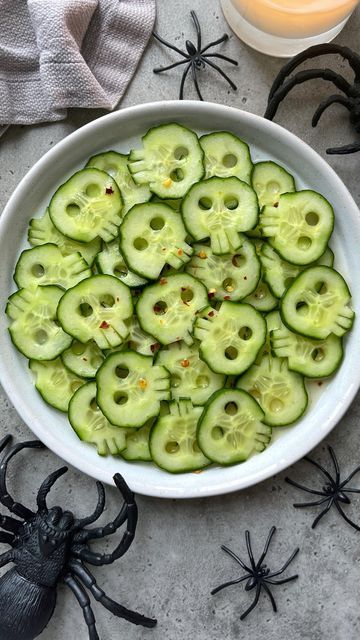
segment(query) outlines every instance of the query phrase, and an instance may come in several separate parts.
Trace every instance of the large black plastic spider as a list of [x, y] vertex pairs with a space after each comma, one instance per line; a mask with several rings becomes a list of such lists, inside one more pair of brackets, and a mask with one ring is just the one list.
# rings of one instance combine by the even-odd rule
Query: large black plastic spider
[[217, 53], [204, 53], [211, 48], [228, 40], [229, 36], [225, 34], [220, 38], [204, 47], [202, 45], [201, 28], [196, 13], [192, 10], [190, 13], [194, 23], [197, 35], [197, 47], [190, 40], [186, 40], [186, 52], [181, 50], [158, 35], [157, 33], [153, 32], [153, 36], [164, 45], [181, 55], [184, 59], [164, 67], [158, 67], [153, 69], [153, 73], [161, 73], [184, 64], [187, 65], [182, 76], [180, 87], [179, 100], [183, 99], [184, 84], [190, 69], [197, 94], [200, 100], [203, 101], [198, 82], [197, 73], [208, 65], [219, 73], [229, 84], [235, 91], [237, 87], [221, 68], [208, 58], [215, 58], [224, 60], [234, 65], [238, 65], [237, 61], [221, 54]]
[[[101, 527], [86, 528], [99, 518], [105, 507], [105, 492], [102, 484], [97, 482], [98, 502], [92, 515], [79, 519], [75, 518], [72, 512], [63, 510], [58, 506], [47, 509], [46, 497], [56, 480], [68, 470], [65, 466], [51, 473], [41, 485], [37, 495], [37, 511], [33, 511], [14, 500], [7, 491], [6, 482], [7, 466], [12, 457], [24, 448], [40, 449], [44, 446], [37, 440], [12, 445], [7, 451], [0, 462], [0, 503], [18, 518], [0, 515], [0, 527], [6, 531], [0, 531], [0, 542], [10, 545], [12, 549], [0, 555], [0, 568], [11, 562], [16, 565], [0, 578], [0, 640], [32, 640], [40, 634], [48, 623], [55, 609], [57, 584], [62, 581], [72, 590], [82, 609], [87, 626], [90, 640], [99, 640], [94, 616], [85, 586], [96, 600], [115, 615], [142, 626], [153, 627], [156, 621], [129, 610], [108, 597], [83, 562], [98, 566], [112, 563], [125, 554], [134, 538], [138, 513], [133, 494], [120, 474], [114, 475], [114, 481], [123, 496], [124, 503], [119, 513], [113, 521]], [[88, 544], [91, 540], [101, 538], [114, 533], [125, 521], [128, 525], [121, 540], [112, 553], [105, 554], [93, 552]], [[12, 438], [8, 435], [0, 441], [0, 451], [4, 450]]]
[[[360, 133], [360, 56], [349, 48], [339, 45], [330, 43], [313, 46], [297, 55], [284, 65], [274, 81], [269, 94], [268, 104], [264, 117], [271, 120], [273, 119], [280, 103], [287, 95], [293, 87], [308, 80], [320, 78], [331, 82], [346, 95], [336, 94], [330, 96], [320, 104], [314, 114], [312, 121], [313, 128], [317, 125], [321, 116], [328, 107], [336, 103], [343, 105], [349, 112], [350, 123], [354, 126], [355, 132]], [[330, 53], [340, 54], [349, 64], [355, 75], [352, 85], [346, 79], [332, 70], [319, 68], [300, 71], [287, 80], [288, 75], [305, 60], [321, 55], [332, 54]], [[348, 154], [360, 151], [360, 139], [350, 144], [325, 150], [327, 154]]]
[[262, 588], [264, 589], [270, 599], [274, 613], [278, 610], [273, 596], [268, 585], [278, 585], [286, 583], [297, 578], [298, 574], [279, 580], [273, 580], [274, 577], [283, 573], [293, 560], [299, 551], [297, 547], [279, 571], [272, 572], [263, 562], [268, 551], [271, 540], [276, 530], [274, 525], [270, 530], [264, 549], [257, 563], [255, 563], [251, 546], [249, 530], [245, 531], [245, 535], [247, 550], [250, 562], [250, 567], [245, 564], [236, 554], [227, 547], [223, 545], [220, 547], [233, 558], [247, 573], [239, 578], [225, 583], [212, 590], [211, 595], [215, 594], [221, 590], [227, 587], [247, 580], [245, 587], [245, 591], [256, 589], [255, 597], [252, 603], [246, 611], [240, 616], [240, 620], [244, 620], [247, 615], [254, 609], [258, 602]]
[[305, 503], [296, 503], [292, 506], [296, 508], [303, 508], [311, 506], [317, 506], [326, 503], [325, 507], [312, 523], [313, 530], [320, 520], [330, 509], [333, 504], [339, 513], [345, 520], [349, 524], [358, 531], [360, 531], [360, 527], [348, 518], [342, 508], [340, 503], [345, 504], [352, 503], [346, 493], [360, 493], [360, 489], [346, 488], [347, 483], [360, 471], [360, 466], [356, 467], [355, 469], [345, 480], [341, 481], [339, 466], [336, 456], [332, 448], [328, 445], [328, 450], [334, 466], [335, 474], [335, 478], [322, 466], [317, 462], [307, 457], [303, 458], [319, 469], [328, 482], [322, 488], [322, 490], [314, 490], [306, 487], [298, 483], [287, 477], [285, 479], [286, 482], [304, 491], [321, 497], [319, 500]]

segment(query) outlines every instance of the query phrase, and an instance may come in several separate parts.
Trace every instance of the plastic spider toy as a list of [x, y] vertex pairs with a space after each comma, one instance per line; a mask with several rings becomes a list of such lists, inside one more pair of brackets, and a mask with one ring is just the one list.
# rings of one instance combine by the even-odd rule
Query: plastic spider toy
[[327, 482], [322, 488], [322, 490], [316, 490], [308, 488], [298, 483], [287, 477], [284, 479], [287, 483], [303, 491], [320, 497], [320, 499], [314, 501], [302, 503], [296, 503], [292, 506], [296, 508], [324, 505], [324, 509], [320, 512], [313, 522], [311, 527], [314, 529], [322, 518], [330, 509], [334, 505], [339, 513], [345, 520], [350, 525], [359, 532], [360, 527], [348, 518], [340, 504], [350, 504], [350, 500], [346, 493], [360, 493], [360, 489], [347, 487], [348, 482], [360, 471], [360, 466], [356, 467], [350, 475], [345, 480], [341, 481], [339, 466], [336, 456], [332, 448], [329, 445], [328, 450], [332, 460], [335, 472], [335, 478], [322, 466], [315, 461], [307, 457], [303, 458], [317, 468], [324, 476]]
[[[360, 56], [349, 48], [334, 44], [323, 44], [313, 46], [293, 58], [285, 64], [275, 79], [270, 91], [267, 108], [264, 117], [271, 120], [273, 119], [280, 103], [295, 86], [309, 80], [317, 78], [329, 81], [346, 95], [338, 94], [331, 95], [319, 105], [313, 116], [312, 123], [313, 128], [317, 125], [321, 116], [328, 107], [336, 103], [343, 105], [349, 112], [350, 123], [354, 126], [355, 132], [360, 133]], [[352, 85], [346, 79], [332, 70], [319, 68], [300, 71], [290, 78], [286, 77], [303, 62], [314, 57], [331, 53], [340, 54], [349, 64], [355, 75]], [[348, 154], [360, 151], [360, 139], [351, 144], [327, 149], [326, 154]]]
[[276, 612], [277, 608], [274, 598], [270, 590], [269, 585], [280, 585], [296, 579], [299, 575], [295, 575], [279, 580], [273, 580], [274, 577], [283, 573], [293, 560], [299, 551], [297, 547], [289, 558], [281, 568], [280, 570], [273, 572], [263, 562], [268, 551], [273, 536], [276, 530], [274, 525], [270, 531], [263, 551], [258, 562], [255, 562], [251, 546], [249, 531], [245, 531], [245, 535], [247, 550], [250, 562], [250, 567], [243, 562], [236, 554], [224, 545], [220, 547], [233, 558], [246, 572], [246, 574], [234, 580], [224, 583], [211, 591], [211, 595], [215, 594], [226, 587], [242, 582], [246, 580], [245, 590], [249, 591], [256, 589], [254, 600], [247, 610], [240, 616], [240, 620], [244, 620], [247, 615], [254, 609], [259, 600], [260, 595], [262, 588], [267, 593], [272, 605], [273, 611]]
[[196, 13], [192, 10], [190, 13], [194, 23], [197, 35], [197, 47], [190, 40], [186, 40], [186, 52], [181, 50], [165, 40], [153, 31], [153, 36], [164, 45], [181, 55], [183, 59], [165, 67], [158, 67], [153, 69], [153, 73], [161, 73], [184, 64], [187, 65], [182, 76], [180, 87], [179, 99], [182, 101], [185, 81], [190, 70], [197, 94], [200, 100], [204, 101], [200, 90], [197, 75], [200, 70], [205, 69], [206, 64], [217, 71], [229, 84], [234, 91], [238, 88], [219, 66], [209, 59], [214, 58], [224, 60], [234, 65], [238, 65], [237, 61], [221, 54], [217, 53], [205, 53], [211, 48], [228, 40], [229, 36], [225, 34], [220, 38], [202, 48], [202, 38], [200, 25]]
[[[6, 531], [0, 533], [0, 542], [9, 544], [12, 549], [0, 555], [0, 568], [11, 562], [16, 565], [0, 578], [0, 640], [33, 640], [41, 633], [49, 621], [55, 608], [57, 584], [62, 581], [71, 589], [82, 608], [90, 640], [99, 640], [89, 597], [84, 587], [107, 609], [117, 616], [146, 627], [154, 627], [156, 621], [129, 610], [108, 597], [97, 584], [95, 578], [84, 564], [101, 565], [109, 564], [125, 554], [134, 538], [137, 521], [137, 508], [133, 494], [119, 473], [114, 476], [114, 481], [123, 496], [124, 503], [120, 512], [113, 521], [102, 527], [86, 528], [99, 518], [104, 509], [105, 495], [103, 484], [97, 482], [98, 502], [93, 514], [77, 520], [72, 513], [57, 506], [47, 509], [46, 497], [56, 480], [67, 471], [67, 467], [62, 467], [51, 474], [44, 480], [37, 494], [37, 512], [33, 511], [12, 499], [6, 488], [6, 474], [9, 461], [17, 453], [25, 448], [43, 448], [42, 442], [30, 441], [13, 445], [7, 451], [0, 462], [0, 502], [13, 514], [19, 518], [0, 516], [0, 527]], [[89, 548], [89, 541], [113, 534], [126, 521], [127, 527], [122, 539], [113, 552], [108, 554], [96, 553]], [[12, 436], [7, 436], [0, 441], [0, 452], [10, 441]]]

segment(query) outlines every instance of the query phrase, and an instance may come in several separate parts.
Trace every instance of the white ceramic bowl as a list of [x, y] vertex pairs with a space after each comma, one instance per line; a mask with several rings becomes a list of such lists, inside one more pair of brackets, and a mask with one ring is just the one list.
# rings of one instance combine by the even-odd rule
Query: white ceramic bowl
[[321, 388], [321, 393], [300, 421], [291, 428], [274, 430], [275, 436], [271, 444], [263, 453], [255, 455], [244, 463], [225, 468], [211, 467], [200, 474], [171, 475], [147, 463], [128, 463], [119, 458], [98, 456], [95, 448], [80, 441], [72, 430], [65, 415], [46, 405], [34, 388], [26, 360], [13, 348], [7, 329], [8, 322], [4, 312], [8, 295], [15, 290], [12, 274], [20, 252], [26, 245], [27, 228], [30, 218], [41, 215], [56, 187], [62, 183], [92, 155], [110, 147], [125, 152], [140, 144], [140, 137], [151, 126], [170, 121], [178, 121], [201, 132], [226, 129], [234, 132], [249, 143], [254, 160], [273, 159], [284, 165], [296, 178], [297, 188], [313, 188], [327, 197], [336, 209], [336, 223], [331, 245], [335, 252], [336, 265], [346, 278], [352, 291], [355, 311], [360, 311], [360, 221], [358, 208], [341, 180], [322, 158], [298, 138], [281, 127], [260, 117], [236, 109], [209, 103], [175, 101], [135, 106], [103, 117], [81, 128], [56, 145], [30, 170], [15, 190], [0, 219], [0, 253], [1, 259], [0, 282], [0, 379], [5, 391], [20, 415], [32, 430], [49, 448], [78, 469], [109, 484], [115, 471], [122, 473], [134, 491], [151, 496], [178, 498], [199, 497], [226, 493], [252, 485], [277, 473], [303, 456], [323, 439], [341, 418], [355, 396], [360, 383], [360, 326], [357, 321], [346, 340], [345, 358], [337, 374]]

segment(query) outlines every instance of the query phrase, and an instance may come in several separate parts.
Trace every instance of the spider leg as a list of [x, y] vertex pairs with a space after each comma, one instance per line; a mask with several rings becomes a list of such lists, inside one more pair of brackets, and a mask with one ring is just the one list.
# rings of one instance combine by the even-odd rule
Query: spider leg
[[325, 152], [330, 155], [339, 154], [343, 154], [341, 155], [354, 153], [360, 151], [360, 141], [358, 141], [341, 147], [329, 148]]
[[289, 79], [281, 86], [277, 90], [272, 96], [268, 103], [264, 117], [270, 120], [273, 119], [280, 103], [296, 85], [301, 84], [305, 81], [318, 78], [330, 81], [347, 95], [349, 95], [351, 91], [351, 85], [343, 78], [330, 69], [312, 69], [298, 72], [297, 74]]
[[64, 577], [64, 581], [67, 586], [71, 589], [78, 601], [83, 611], [84, 618], [88, 628], [89, 634], [89, 640], [100, 640], [96, 628], [95, 619], [93, 611], [91, 606], [89, 597], [85, 591], [76, 579], [71, 575], [69, 574]]
[[250, 533], [247, 529], [245, 532], [245, 537], [247, 549], [251, 565], [252, 569], [255, 570], [256, 568], [251, 546]]
[[12, 550], [8, 550], [8, 551], [1, 555], [0, 556], [0, 568], [13, 561], [13, 559], [14, 555]]
[[334, 485], [334, 481], [332, 477], [326, 469], [319, 463], [312, 459], [305, 456], [304, 459], [305, 460], [314, 466], [322, 472], [327, 478], [331, 484], [332, 485]]
[[224, 545], [222, 545], [221, 548], [223, 550], [231, 556], [235, 561], [239, 563], [241, 567], [249, 573], [252, 573], [252, 571], [236, 554], [227, 547]]
[[272, 578], [283, 573], [286, 569], [291, 563], [298, 553], [299, 552], [299, 548], [296, 548], [289, 558], [284, 564], [281, 568], [281, 569], [275, 572], [269, 574], [269, 575], [266, 579], [269, 577], [270, 578]]
[[179, 49], [174, 45], [173, 45], [165, 40], [155, 32], [152, 33], [153, 37], [154, 37], [160, 42], [164, 45], [168, 47], [178, 53], [182, 56], [188, 59], [189, 58], [188, 54], [187, 54]]
[[[335, 94], [330, 96], [319, 105], [314, 114], [312, 120], [312, 126], [316, 127], [318, 123], [320, 118], [326, 109], [333, 104], [337, 103], [343, 105], [350, 111], [352, 104], [350, 98], [340, 95]], [[329, 450], [333, 451], [329, 446]]]
[[[13, 545], [13, 544], [15, 537], [10, 533], [4, 532], [0, 532], [0, 543], [8, 544]], [[3, 566], [0, 561], [0, 567]], [[0, 559], [1, 561], [1, 557], [0, 555]]]
[[195, 11], [191, 10], [190, 13], [191, 16], [195, 25], [195, 27], [197, 35], [197, 48], [199, 52], [201, 49], [201, 30], [199, 22], [196, 14]]
[[226, 80], [233, 90], [237, 90], [237, 87], [233, 82], [221, 68], [217, 65], [208, 59], [208, 57], [204, 57], [204, 62], [213, 68]]
[[132, 493], [125, 481], [119, 473], [114, 475], [114, 482], [121, 492], [126, 505], [126, 510], [127, 528], [120, 542], [113, 552], [109, 554], [97, 554], [84, 547], [76, 552], [77, 557], [85, 561], [98, 566], [106, 564], [110, 564], [115, 560], [124, 555], [130, 546], [134, 538], [137, 523], [138, 513], [137, 506], [135, 501], [133, 491]]
[[264, 549], [257, 564], [258, 569], [261, 565], [268, 551], [271, 540], [276, 530], [276, 526], [271, 527], [271, 528], [266, 541]]
[[202, 57], [208, 58], [212, 57], [221, 59], [226, 61], [237, 66], [238, 66], [238, 61], [224, 55], [216, 53], [212, 53], [214, 54], [207, 54], [204, 56]]
[[[342, 481], [338, 488], [342, 489], [360, 470], [360, 465], [357, 467], [356, 467], [346, 479]], [[349, 489], [346, 490], [349, 491]], [[356, 491], [354, 490], [353, 490], [351, 491]]]
[[17, 534], [19, 530], [22, 525], [22, 522], [14, 518], [0, 515], [0, 527], [12, 533]]
[[268, 595], [270, 599], [272, 606], [274, 612], [277, 612], [277, 607], [273, 596], [270, 589], [269, 588], [266, 584], [267, 583], [263, 582], [262, 585], [264, 589]]
[[6, 446], [12, 439], [12, 436], [8, 434], [0, 440], [0, 452], [3, 451], [3, 450]]
[[201, 93], [200, 90], [197, 77], [196, 69], [194, 61], [192, 61], [191, 64], [191, 68], [192, 76], [196, 90], [198, 96], [201, 101], [203, 101], [203, 98]]
[[[336, 484], [339, 484], [340, 478], [340, 472], [338, 462], [334, 451], [332, 447], [328, 445], [328, 449], [330, 456], [331, 456], [335, 471], [336, 477]], [[337, 98], [339, 98], [338, 97], [342, 99], [344, 97], [342, 96], [332, 96]]]
[[96, 483], [98, 494], [98, 500], [94, 512], [90, 515], [79, 520], [76, 520], [74, 524], [74, 529], [81, 529], [87, 525], [91, 524], [97, 520], [103, 512], [105, 505], [105, 492], [104, 487], [101, 482], [97, 481]]
[[266, 577], [266, 582], [267, 582], [273, 585], [278, 585], [283, 584], [298, 578], [298, 574], [297, 574], [290, 577], [279, 580], [273, 580]]
[[360, 58], [349, 49], [333, 43], [317, 45], [311, 47], [295, 56], [284, 65], [274, 81], [269, 94], [269, 101], [271, 100], [275, 93], [283, 83], [287, 76], [304, 61], [319, 56], [334, 53], [338, 53], [343, 56], [347, 60], [357, 76], [360, 74]]
[[68, 471], [68, 467], [64, 466], [50, 474], [44, 481], [40, 487], [37, 496], [37, 500], [38, 512], [47, 512], [46, 497], [56, 480]]
[[[11, 447], [4, 456], [0, 464], [0, 502], [7, 507], [10, 512], [25, 520], [27, 520], [35, 516], [35, 513], [21, 504], [14, 501], [12, 497], [8, 494], [6, 484], [6, 476], [8, 464], [12, 457], [24, 448], [44, 448], [44, 445], [38, 441], [29, 441], [16, 444]], [[2, 443], [4, 443], [3, 439]]]
[[74, 539], [76, 543], [81, 542], [86, 542], [89, 540], [97, 538], [102, 538], [112, 534], [116, 532], [119, 527], [124, 523], [127, 517], [127, 507], [126, 503], [124, 503], [120, 512], [113, 521], [109, 523], [102, 527], [98, 527], [93, 529], [85, 529], [81, 530], [75, 534]]
[[179, 61], [169, 65], [165, 67], [158, 67], [153, 69], [153, 72], [156, 73], [161, 73], [161, 72], [169, 70], [183, 64], [187, 63], [189, 61], [186, 59]]
[[323, 496], [325, 495], [324, 492], [313, 490], [306, 487], [305, 486], [298, 483], [288, 477], [286, 477], [285, 480], [287, 483], [306, 492], [317, 495]]
[[309, 502], [301, 503], [295, 503], [292, 505], [296, 508], [300, 508], [312, 506], [317, 506], [323, 503], [330, 498], [327, 496], [318, 501]]
[[333, 502], [333, 498], [330, 498], [328, 504], [325, 508], [315, 519], [312, 524], [312, 529], [314, 529], [317, 525], [322, 517], [329, 511], [331, 507]]
[[189, 62], [188, 65], [184, 71], [183, 75], [182, 76], [180, 87], [179, 98], [181, 101], [183, 98], [183, 91], [186, 78], [189, 71], [191, 67], [191, 62]]
[[230, 37], [226, 34], [224, 34], [224, 35], [215, 41], [212, 42], [205, 46], [200, 52], [200, 54], [202, 54], [212, 47], [222, 43], [228, 40], [229, 38]]
[[217, 587], [211, 591], [211, 595], [215, 595], [217, 593], [221, 590], [235, 584], [237, 584], [249, 578], [248, 574], [237, 579], [230, 581], [227, 582]]
[[353, 527], [355, 530], [360, 531], [360, 526], [357, 525], [349, 519], [345, 513], [340, 505], [339, 505], [337, 500], [335, 498], [334, 503], [338, 511], [349, 525]]
[[260, 594], [261, 588], [261, 583], [258, 583], [256, 588], [256, 592], [255, 597], [252, 603], [248, 609], [240, 616], [240, 620], [244, 620], [250, 612], [254, 609], [258, 602]]
[[157, 621], [146, 617], [136, 612], [131, 611], [107, 596], [102, 589], [98, 586], [95, 578], [87, 568], [80, 563], [74, 561], [70, 561], [71, 570], [75, 573], [78, 579], [89, 589], [96, 600], [112, 613], [117, 616], [123, 618], [132, 623], [137, 625], [141, 625], [148, 628], [152, 628], [156, 625]]

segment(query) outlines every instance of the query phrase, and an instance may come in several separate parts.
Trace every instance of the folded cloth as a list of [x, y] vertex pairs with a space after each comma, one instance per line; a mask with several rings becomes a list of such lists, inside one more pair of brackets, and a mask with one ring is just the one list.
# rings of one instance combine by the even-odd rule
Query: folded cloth
[[0, 122], [5, 130], [9, 124], [28, 124], [65, 119], [69, 107], [114, 109], [123, 95], [150, 37], [155, 17], [155, 0], [26, 0], [0, 0]]

